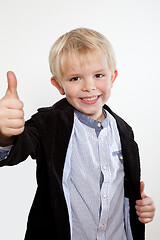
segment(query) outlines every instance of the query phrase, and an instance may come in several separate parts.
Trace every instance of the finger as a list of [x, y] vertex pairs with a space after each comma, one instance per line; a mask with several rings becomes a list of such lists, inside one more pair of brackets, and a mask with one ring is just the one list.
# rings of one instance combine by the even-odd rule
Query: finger
[[146, 197], [140, 200], [137, 200], [136, 203], [137, 206], [142, 206], [149, 205], [153, 204], [153, 202], [152, 198], [151, 198], [147, 196]]
[[140, 182], [140, 187], [141, 197], [142, 199], [146, 197], [146, 194], [144, 192], [145, 185], [143, 181]]
[[24, 117], [24, 111], [22, 110], [13, 109], [9, 109], [7, 112], [6, 117], [7, 115], [8, 119], [23, 119]]
[[19, 99], [17, 91], [17, 80], [15, 74], [13, 72], [9, 71], [10, 72], [7, 72], [8, 88], [6, 92], [6, 96], [7, 95], [11, 97]]
[[23, 127], [15, 129], [16, 128], [10, 128], [6, 129], [6, 134], [5, 135], [9, 137], [15, 136], [21, 134], [24, 130], [24, 125]]
[[139, 217], [142, 218], [153, 218], [154, 216], [154, 212], [137, 212], [139, 211], [136, 212]]
[[150, 222], [154, 219], [152, 218], [140, 218], [139, 216], [138, 220], [139, 218], [139, 221], [145, 224]]
[[19, 129], [17, 128], [22, 128], [23, 127], [25, 123], [24, 119], [8, 119], [6, 123], [6, 127], [7, 126], [10, 128]]
[[23, 109], [24, 105], [22, 101], [16, 98], [11, 98], [13, 99], [8, 98], [10, 99], [5, 99], [5, 104], [6, 108], [10, 109], [14, 109], [21, 110]]
[[155, 210], [155, 209], [154, 205], [138, 206], [136, 204], [136, 207], [135, 207], [138, 212], [154, 212]]

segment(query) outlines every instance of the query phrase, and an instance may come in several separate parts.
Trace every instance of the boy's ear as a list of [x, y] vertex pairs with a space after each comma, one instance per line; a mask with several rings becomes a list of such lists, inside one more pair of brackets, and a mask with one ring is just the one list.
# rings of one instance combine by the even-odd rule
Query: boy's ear
[[53, 76], [51, 79], [51, 81], [52, 85], [56, 87], [59, 91], [61, 95], [65, 95], [64, 89], [63, 88]]
[[113, 84], [118, 75], [118, 73], [117, 68], [112, 75], [111, 78], [111, 80], [112, 84], [111, 82], [113, 88]]

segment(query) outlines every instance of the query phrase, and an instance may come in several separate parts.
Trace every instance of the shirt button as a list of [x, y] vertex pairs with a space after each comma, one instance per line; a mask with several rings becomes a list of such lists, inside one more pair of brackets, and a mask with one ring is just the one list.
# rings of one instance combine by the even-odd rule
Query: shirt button
[[104, 224], [100, 224], [100, 230], [103, 230], [104, 228]]
[[101, 138], [99, 139], [103, 141], [105, 139], [103, 137], [99, 137]]
[[101, 123], [98, 123], [97, 126], [100, 127], [101, 127]]
[[123, 156], [121, 155], [120, 154], [120, 159], [123, 160]]
[[108, 197], [106, 196], [108, 195], [104, 194], [101, 196], [105, 199]]
[[102, 166], [103, 170], [106, 170], [108, 168], [106, 167], [108, 166], [104, 165]]

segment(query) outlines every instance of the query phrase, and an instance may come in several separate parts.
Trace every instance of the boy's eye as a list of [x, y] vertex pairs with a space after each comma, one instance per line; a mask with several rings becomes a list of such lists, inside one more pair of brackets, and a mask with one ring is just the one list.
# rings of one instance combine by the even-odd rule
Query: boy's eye
[[101, 74], [96, 74], [95, 77], [97, 78], [101, 78], [105, 75]]
[[69, 80], [71, 81], [77, 81], [81, 79], [78, 77], [74, 77]]

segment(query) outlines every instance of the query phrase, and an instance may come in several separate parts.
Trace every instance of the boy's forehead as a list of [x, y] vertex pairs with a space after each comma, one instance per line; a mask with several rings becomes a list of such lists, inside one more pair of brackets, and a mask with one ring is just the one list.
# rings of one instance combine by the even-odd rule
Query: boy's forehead
[[78, 52], [70, 52], [70, 53], [65, 55], [63, 63], [63, 70], [64, 74], [67, 70], [67, 72], [71, 72], [75, 71], [79, 68], [82, 68], [86, 66], [87, 65], [102, 65], [107, 64], [107, 55], [105, 54], [94, 51], [89, 51], [87, 52], [82, 52], [84, 53]]

